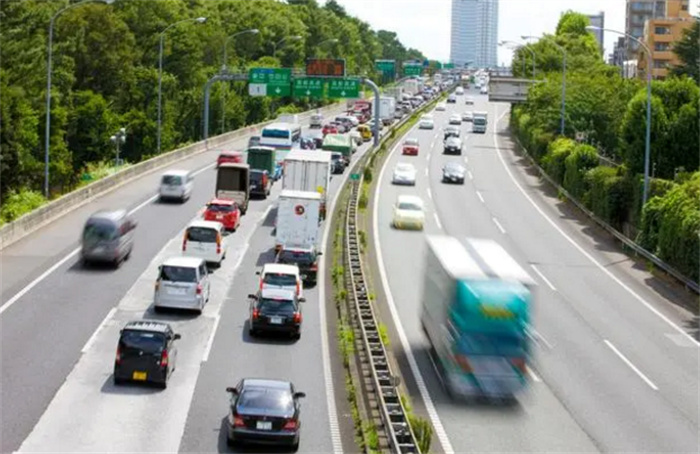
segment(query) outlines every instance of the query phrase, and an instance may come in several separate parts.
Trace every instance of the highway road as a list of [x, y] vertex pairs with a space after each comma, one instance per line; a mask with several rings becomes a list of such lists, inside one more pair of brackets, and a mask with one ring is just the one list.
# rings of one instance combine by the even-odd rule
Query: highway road
[[[692, 318], [650, 287], [651, 276], [634, 268], [628, 259], [588, 234], [590, 229], [560, 211], [552, 197], [546, 197], [537, 178], [527, 172], [506, 131], [508, 105], [489, 103], [486, 97], [473, 91], [466, 93], [476, 98], [475, 106], [466, 106], [463, 95], [444, 112], [434, 112], [436, 130], [413, 130], [406, 135], [420, 139], [419, 157], [403, 156], [395, 148], [380, 176], [373, 208], [373, 239], [380, 266], [380, 274], [403, 349], [409, 351], [404, 373], [411, 373], [426, 385], [421, 392], [438, 431], [434, 446], [447, 452], [485, 451], [494, 452], [698, 452], [699, 363], [697, 341], [685, 332]], [[429, 345], [422, 331], [419, 316], [425, 233], [488, 238], [498, 241], [539, 282], [532, 324], [538, 339], [529, 390], [519, 397], [517, 405], [503, 407], [452, 402], [445, 394], [429, 354]], [[442, 155], [442, 130], [451, 114], [469, 110], [488, 111], [489, 128], [486, 134], [472, 134], [470, 122], [460, 126], [466, 150], [461, 157]], [[399, 231], [390, 227], [392, 208], [398, 194], [418, 194], [426, 204], [425, 232]], [[412, 162], [418, 170], [416, 187], [391, 186], [391, 173], [397, 162]], [[469, 171], [464, 185], [445, 185], [440, 182], [443, 163], [458, 159]]]
[[[156, 268], [167, 256], [178, 255], [184, 227], [199, 214], [214, 192], [215, 174], [213, 167], [218, 151], [208, 151], [167, 167], [197, 170], [192, 198], [184, 204], [161, 204], [153, 199], [161, 171], [145, 176], [71, 213], [3, 251], [2, 326], [2, 452], [77, 452], [120, 451], [124, 452], [205, 451], [218, 450], [220, 425], [227, 412], [225, 387], [251, 375], [288, 378], [309, 395], [304, 403], [302, 451], [329, 452], [339, 447], [339, 431], [329, 361], [329, 334], [325, 330], [325, 307], [319, 303], [319, 288], [308, 290], [302, 339], [294, 343], [246, 339], [243, 327], [248, 305], [245, 296], [255, 290], [255, 267], [272, 258], [273, 239], [270, 226], [274, 218], [274, 204], [280, 185], [275, 184], [272, 196], [265, 201], [252, 201], [241, 227], [233, 236], [224, 265], [213, 272], [212, 297], [201, 317], [178, 313], [154, 314], [151, 307]], [[169, 321], [181, 335], [177, 368], [166, 391], [128, 386], [114, 388], [111, 377], [118, 331], [127, 321], [144, 318]], [[129, 206], [138, 222], [134, 252], [119, 270], [82, 268], [74, 251], [85, 217], [101, 207]], [[332, 178], [332, 196], [348, 173]], [[222, 148], [243, 149], [247, 137]], [[216, 389], [208, 387], [211, 382], [221, 383]], [[359, 150], [357, 157], [367, 149], [367, 144]]]

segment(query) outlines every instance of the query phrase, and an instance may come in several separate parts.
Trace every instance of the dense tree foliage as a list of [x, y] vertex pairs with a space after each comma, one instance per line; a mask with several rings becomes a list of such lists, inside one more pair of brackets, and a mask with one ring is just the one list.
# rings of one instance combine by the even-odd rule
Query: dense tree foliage
[[674, 46], [673, 50], [677, 55], [681, 63], [671, 69], [672, 73], [678, 76], [682, 76], [686, 75], [692, 78], [698, 84], [700, 84], [700, 17], [695, 16], [695, 20], [691, 26], [684, 30], [682, 38]]
[[[588, 18], [569, 11], [560, 20], [555, 33], [528, 45], [537, 54], [538, 82], [529, 89], [527, 102], [513, 108], [511, 116], [511, 129], [549, 176], [603, 220], [633, 236], [638, 229], [641, 244], [690, 277], [697, 279], [698, 258], [700, 254], [700, 177], [698, 155], [700, 148], [700, 89], [697, 83], [697, 25], [691, 28], [676, 49], [684, 64], [677, 70], [683, 77], [653, 82], [651, 104], [651, 178], [648, 203], [641, 207], [645, 150], [647, 93], [643, 81], [621, 79], [618, 70], [603, 63], [593, 36], [586, 31]], [[567, 50], [566, 126], [563, 138], [559, 135], [562, 76], [561, 53], [552, 43], [552, 39]], [[525, 77], [531, 77], [531, 53], [523, 47], [514, 56], [513, 71], [520, 76], [522, 59], [526, 59]], [[617, 162], [618, 166], [602, 165], [601, 153]]]
[[[350, 15], [334, 0], [321, 7], [316, 0], [291, 0], [287, 3], [270, 0], [117, 0], [112, 4], [89, 3], [73, 7], [59, 15], [55, 22], [53, 44], [51, 135], [51, 188], [54, 196], [75, 186], [88, 163], [113, 160], [115, 150], [108, 138], [123, 126], [127, 131], [127, 140], [122, 149], [122, 157], [134, 163], [156, 153], [159, 35], [173, 23], [198, 17], [209, 19], [203, 25], [188, 20], [168, 29], [164, 35], [162, 93], [163, 102], [162, 147], [163, 152], [202, 138], [203, 85], [226, 64], [230, 71], [243, 71], [252, 66], [302, 67], [306, 57], [345, 57], [348, 74], [374, 75], [374, 60], [380, 58], [396, 59], [423, 58], [419, 51], [405, 48], [392, 32], [372, 30], [368, 24]], [[0, 69], [1, 121], [0, 198], [24, 188], [40, 190], [43, 182], [44, 131], [48, 29], [51, 17], [69, 4], [69, 0], [10, 0], [0, 2]], [[275, 116], [280, 111], [291, 111], [309, 108], [319, 101], [248, 97], [245, 82], [215, 83], [211, 92], [210, 134], [216, 134]], [[256, 27], [260, 34], [244, 34], [228, 40], [228, 59], [223, 62], [223, 46], [229, 36]], [[275, 43], [294, 34], [303, 39], [283, 41], [275, 50]], [[317, 44], [335, 38], [338, 43]]]

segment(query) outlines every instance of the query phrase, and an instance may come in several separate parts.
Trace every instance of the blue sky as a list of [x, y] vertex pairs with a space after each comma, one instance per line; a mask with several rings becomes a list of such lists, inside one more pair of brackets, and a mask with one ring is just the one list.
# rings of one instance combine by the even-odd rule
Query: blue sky
[[[373, 28], [395, 31], [404, 45], [417, 48], [430, 58], [445, 61], [449, 60], [450, 21], [451, 0], [337, 0], [351, 14], [370, 24]], [[570, 9], [586, 14], [593, 14], [604, 10], [606, 28], [624, 30], [626, 0], [499, 0], [499, 40], [508, 40], [519, 41], [521, 35], [540, 35], [546, 32], [553, 32], [561, 14]], [[605, 37], [606, 58], [611, 51], [618, 35], [606, 32]], [[499, 47], [499, 64], [504, 63], [509, 64], [511, 57], [511, 50]], [[699, 0], [691, 0], [691, 14], [697, 14]]]

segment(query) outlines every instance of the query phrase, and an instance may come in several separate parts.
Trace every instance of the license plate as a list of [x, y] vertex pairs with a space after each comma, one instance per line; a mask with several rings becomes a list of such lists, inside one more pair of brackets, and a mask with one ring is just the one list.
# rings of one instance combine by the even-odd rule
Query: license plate
[[270, 323], [273, 324], [279, 325], [282, 324], [283, 320], [282, 317], [270, 317]]
[[169, 294], [176, 295], [184, 295], [186, 294], [186, 290], [181, 288], [169, 288], [168, 291]]
[[142, 372], [135, 371], [132, 375], [132, 379], [136, 381], [145, 381], [147, 378], [147, 374], [146, 372]]
[[223, 219], [224, 216], [221, 214], [217, 214], [216, 217], [217, 220], [219, 220]]
[[256, 426], [257, 429], [260, 430], [271, 430], [272, 428], [272, 422], [268, 421], [257, 421]]

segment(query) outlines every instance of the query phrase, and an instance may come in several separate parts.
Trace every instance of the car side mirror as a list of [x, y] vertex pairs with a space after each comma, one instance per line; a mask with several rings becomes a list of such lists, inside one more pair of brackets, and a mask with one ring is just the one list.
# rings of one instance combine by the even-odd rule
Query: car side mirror
[[256, 271], [255, 273], [256, 275], [260, 275], [262, 273], [260, 271]]
[[316, 255], [318, 256], [322, 256], [323, 254], [323, 252], [317, 252]]
[[293, 396], [295, 399], [302, 398], [306, 397], [306, 394], [303, 392], [295, 392]]
[[257, 295], [251, 294], [249, 294], [248, 297], [250, 299], [257, 300]]
[[181, 339], [181, 335], [178, 333], [177, 333], [173, 335], [173, 340], [177, 340]]
[[306, 298], [302, 297], [301, 297], [297, 300], [302, 303], [306, 302]]
[[232, 393], [232, 394], [236, 395], [238, 394], [238, 390], [236, 388], [232, 387], [227, 387], [226, 390], [228, 393]]

